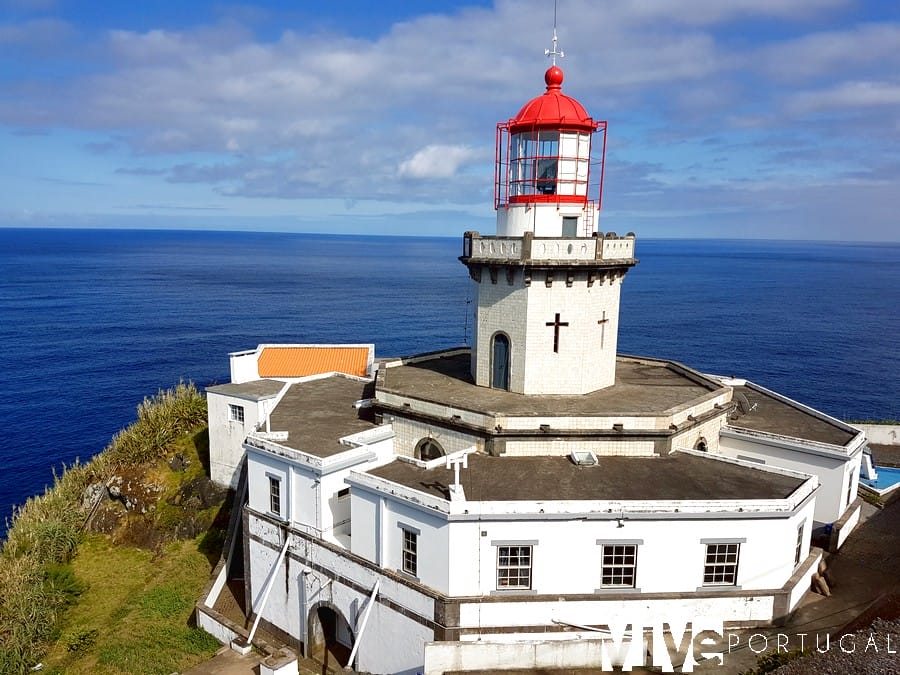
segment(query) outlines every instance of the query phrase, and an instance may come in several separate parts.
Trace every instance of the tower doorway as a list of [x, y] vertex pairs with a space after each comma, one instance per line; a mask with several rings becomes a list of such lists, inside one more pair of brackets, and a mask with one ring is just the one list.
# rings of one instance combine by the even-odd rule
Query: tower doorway
[[508, 337], [502, 333], [498, 333], [493, 337], [492, 352], [492, 369], [491, 386], [494, 388], [509, 390], [510, 370], [510, 342]]

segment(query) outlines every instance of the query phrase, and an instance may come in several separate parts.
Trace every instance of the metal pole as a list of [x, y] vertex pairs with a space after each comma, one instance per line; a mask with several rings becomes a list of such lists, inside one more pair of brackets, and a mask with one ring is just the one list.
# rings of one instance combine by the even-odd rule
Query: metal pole
[[362, 635], [364, 631], [378, 592], [380, 584], [380, 578], [377, 579], [368, 603], [364, 612], [363, 617], [357, 632], [355, 641], [347, 664], [353, 667], [355, 657], [358, 650]]
[[257, 615], [247, 639], [248, 645], [251, 644], [261, 618], [263, 610], [265, 606], [273, 586], [277, 571], [285, 557], [290, 541], [290, 533], [285, 533], [285, 542], [277, 560], [271, 571], [259, 606], [257, 610]]

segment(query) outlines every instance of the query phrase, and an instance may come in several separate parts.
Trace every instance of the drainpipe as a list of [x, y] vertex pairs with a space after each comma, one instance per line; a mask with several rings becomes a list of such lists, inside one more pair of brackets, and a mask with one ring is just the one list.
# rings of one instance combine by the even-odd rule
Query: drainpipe
[[365, 610], [357, 632], [356, 638], [348, 660], [348, 664], [353, 667], [355, 657], [356, 657], [360, 642], [377, 595], [380, 585], [381, 578], [377, 578], [376, 582]]
[[277, 571], [284, 559], [290, 543], [290, 534], [285, 532], [285, 542], [277, 560], [271, 571], [259, 606], [257, 610], [257, 615], [247, 640], [248, 645], [252, 643], [253, 638], [256, 631], [264, 609], [274, 583], [275, 578], [277, 575]]

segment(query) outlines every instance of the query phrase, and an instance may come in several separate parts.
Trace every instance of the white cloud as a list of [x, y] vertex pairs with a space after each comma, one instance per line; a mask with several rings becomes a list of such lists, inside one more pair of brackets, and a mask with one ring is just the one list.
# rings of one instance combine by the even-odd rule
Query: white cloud
[[[282, 33], [263, 39], [232, 19], [188, 29], [112, 30], [59, 57], [61, 76], [42, 79], [43, 68], [12, 74], [0, 90], [0, 123], [26, 130], [71, 129], [92, 133], [91, 146], [118, 158], [132, 176], [145, 169], [150, 180], [232, 196], [289, 199], [335, 198], [364, 204], [373, 200], [489, 209], [495, 121], [510, 118], [525, 101], [543, 91], [544, 47], [549, 46], [552, 5], [544, 0], [497, 0], [492, 8], [463, 8], [451, 13], [423, 15], [394, 24], [385, 34], [364, 38], [288, 25]], [[625, 161], [643, 173], [629, 184], [634, 193], [674, 194], [654, 178], [690, 169], [700, 208], [713, 196], [736, 197], [723, 186], [722, 173], [787, 182], [785, 192], [801, 195], [812, 181], [801, 173], [815, 161], [787, 158], [767, 142], [770, 137], [816, 139], [813, 145], [838, 144], [847, 165], [864, 172], [881, 161], [900, 138], [895, 109], [900, 99], [900, 26], [893, 23], [837, 25], [855, 6], [848, 0], [634, 0], [599, 4], [593, 0], [568, 0], [560, 7], [559, 36], [564, 50], [565, 92], [578, 98], [596, 118], [610, 120], [607, 202], [626, 197], [615, 194]], [[16, 44], [67, 29], [64, 24], [0, 24], [0, 55], [15, 54]], [[713, 134], [735, 136], [714, 151], [703, 144]], [[735, 37], [743, 21], [753, 21], [752, 37]]]
[[801, 92], [792, 96], [789, 101], [789, 107], [793, 112], [802, 114], [853, 108], [884, 107], [892, 107], [900, 106], [900, 84], [889, 82], [858, 81], [841, 83], [835, 86], [819, 90]]
[[477, 157], [479, 153], [468, 146], [432, 144], [418, 150], [415, 154], [401, 162], [398, 168], [399, 175], [404, 177], [420, 179], [449, 178], [455, 175], [461, 166]]
[[862, 69], [873, 68], [883, 73], [888, 67], [900, 70], [900, 24], [864, 24], [839, 30], [818, 32], [780, 43], [770, 45], [761, 50], [759, 60], [768, 74], [774, 78], [796, 82], [815, 77], [835, 77], [847, 72], [858, 72]]

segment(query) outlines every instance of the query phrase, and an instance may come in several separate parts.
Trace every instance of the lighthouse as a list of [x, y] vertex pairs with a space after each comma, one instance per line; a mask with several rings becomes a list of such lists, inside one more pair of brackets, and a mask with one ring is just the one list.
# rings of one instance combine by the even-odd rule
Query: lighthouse
[[497, 124], [494, 199], [497, 215], [495, 235], [465, 232], [461, 261], [468, 267], [475, 295], [471, 373], [477, 385], [529, 395], [582, 394], [614, 385], [621, 284], [628, 269], [634, 265], [634, 236], [597, 232], [605, 158], [606, 122], [594, 120], [577, 100], [561, 92], [565, 74], [555, 62], [556, 42], [554, 37], [553, 64], [544, 75], [546, 91], [526, 103], [515, 117]]

